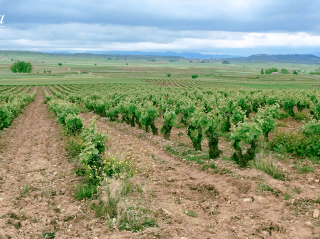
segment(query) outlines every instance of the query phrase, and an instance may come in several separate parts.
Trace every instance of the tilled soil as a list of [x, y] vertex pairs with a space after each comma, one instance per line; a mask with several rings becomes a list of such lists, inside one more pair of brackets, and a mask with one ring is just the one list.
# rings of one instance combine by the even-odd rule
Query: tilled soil
[[[123, 157], [135, 155], [135, 165], [139, 170], [135, 180], [142, 185], [144, 193], [154, 195], [153, 210], [160, 227], [148, 229], [135, 236], [139, 238], [179, 238], [183, 237], [190, 238], [317, 238], [320, 234], [320, 219], [313, 216], [316, 209], [320, 209], [318, 204], [315, 200], [319, 192], [313, 188], [309, 188], [310, 182], [298, 180], [295, 184], [299, 185], [302, 192], [288, 200], [284, 200], [286, 187], [292, 183], [273, 179], [268, 175], [255, 169], [241, 169], [233, 167], [236, 172], [226, 175], [210, 169], [201, 172], [201, 166], [177, 158], [167, 153], [161, 146], [161, 139], [148, 133], [150, 140], [145, 137], [138, 139], [142, 131], [123, 124], [114, 124], [103, 118], [97, 120], [98, 130], [107, 132], [110, 137], [108, 143], [112, 154], [119, 152]], [[260, 191], [258, 184], [261, 180], [275, 189], [274, 191]], [[94, 114], [90, 113], [80, 115], [89, 123]]]
[[72, 173], [73, 165], [68, 162], [64, 148], [64, 143], [59, 133], [59, 128], [55, 120], [47, 111], [41, 86], [39, 87], [35, 101], [25, 108], [23, 113], [16, 119], [11, 127], [2, 132], [0, 140], [0, 238], [55, 238], [77, 238], [124, 238], [129, 237], [126, 232], [115, 233], [107, 230], [103, 220], [94, 218], [94, 212], [90, 210], [84, 201], [80, 202], [75, 200], [73, 196], [79, 179]]

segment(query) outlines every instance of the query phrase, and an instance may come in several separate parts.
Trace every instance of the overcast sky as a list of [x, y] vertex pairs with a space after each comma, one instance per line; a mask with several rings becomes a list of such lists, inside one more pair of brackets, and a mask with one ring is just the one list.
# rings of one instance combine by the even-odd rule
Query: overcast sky
[[70, 51], [74, 52], [97, 51], [162, 51], [195, 52], [214, 54], [249, 55], [259, 53], [276, 54], [311, 53], [320, 52], [320, 6], [319, 1], [313, 0], [189, 0], [120, 0], [116, 1], [90, 0], [45, 0], [0, 0], [0, 15], [4, 15], [4, 21], [0, 30], [0, 49], [52, 51]]

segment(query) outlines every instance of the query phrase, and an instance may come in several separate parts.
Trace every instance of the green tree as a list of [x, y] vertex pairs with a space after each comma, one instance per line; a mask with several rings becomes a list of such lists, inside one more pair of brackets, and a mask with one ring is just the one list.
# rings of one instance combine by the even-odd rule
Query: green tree
[[281, 73], [284, 74], [289, 74], [289, 71], [287, 69], [283, 68], [282, 70], [281, 68]]
[[262, 67], [261, 72], [261, 74], [264, 74], [264, 71]]
[[293, 74], [298, 75], [298, 73], [295, 69], [293, 72]]
[[32, 67], [31, 63], [27, 63], [23, 61], [21, 61], [14, 63], [10, 68], [10, 70], [14, 73], [31, 73], [32, 69]]
[[59, 66], [62, 66], [62, 63], [58, 63]]
[[278, 69], [276, 68], [270, 68], [266, 70], [265, 69], [265, 74], [271, 74], [273, 72], [278, 72]]
[[171, 76], [170, 72], [168, 75], [167, 73], [167, 77], [171, 77]]
[[192, 79], [194, 79], [198, 78], [198, 75], [192, 75]]
[[230, 62], [226, 60], [225, 61], [224, 59], [223, 64], [230, 64]]

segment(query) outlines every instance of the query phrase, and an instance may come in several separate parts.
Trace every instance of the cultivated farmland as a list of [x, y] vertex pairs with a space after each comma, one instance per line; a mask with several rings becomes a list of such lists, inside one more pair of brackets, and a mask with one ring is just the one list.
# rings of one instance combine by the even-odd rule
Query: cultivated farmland
[[[320, 95], [317, 75], [308, 74], [316, 70], [317, 66], [298, 64], [287, 67], [290, 72], [294, 69], [301, 70], [299, 75], [260, 75], [261, 68], [272, 67], [274, 63], [246, 63], [245, 67], [231, 64], [226, 67], [217, 62], [203, 64], [186, 61], [158, 63], [132, 59], [127, 66], [122, 66], [125, 61], [111, 61], [87, 58], [70, 59], [73, 63], [67, 64], [69, 58], [50, 56], [35, 55], [33, 59], [39, 63], [31, 74], [15, 74], [6, 72], [6, 59], [14, 57], [4, 55], [1, 64], [2, 75], [0, 82], [0, 142], [0, 235], [12, 237], [33, 238], [95, 238], [315, 238], [319, 235], [320, 185], [319, 159], [320, 153]], [[33, 72], [50, 68], [51, 75]], [[200, 75], [193, 80], [191, 75]], [[278, 69], [287, 64], [280, 63]]]

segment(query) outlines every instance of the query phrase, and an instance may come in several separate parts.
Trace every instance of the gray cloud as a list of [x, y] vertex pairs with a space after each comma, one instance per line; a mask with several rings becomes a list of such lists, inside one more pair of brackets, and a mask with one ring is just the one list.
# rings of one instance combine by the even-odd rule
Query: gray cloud
[[85, 51], [90, 50], [130, 50], [155, 51], [159, 50], [194, 51], [213, 53], [243, 52], [244, 48], [251, 52], [258, 51], [268, 53], [272, 51], [280, 52], [284, 51], [304, 53], [320, 47], [320, 24], [318, 20], [320, 13], [320, 6], [315, 0], [277, 0], [241, 0], [201, 0], [197, 1], [191, 0], [135, 0], [107, 1], [89, 0], [75, 1], [49, 0], [45, 1], [35, 0], [0, 0], [0, 15], [4, 13], [6, 28], [0, 28], [0, 49], [63, 50]]
[[165, 0], [161, 1], [157, 0], [135, 0], [109, 1], [85, 0], [79, 1], [71, 0], [67, 1], [57, 0], [54, 1], [26, 0], [11, 1], [1, 2], [1, 10], [6, 16], [8, 24], [15, 23], [25, 24], [28, 23], [46, 23], [57, 24], [74, 22], [94, 24], [105, 24], [158, 27], [163, 29], [186, 30], [236, 31], [256, 32], [275, 31], [306, 31], [310, 32], [319, 30], [318, 17], [320, 13], [320, 6], [316, 1], [312, 0], [297, 1], [287, 0], [278, 1], [272, 0], [268, 1], [264, 0], [260, 1], [246, 0], [239, 1], [225, 0], [226, 1], [204, 0], [197, 1], [189, 0]]

